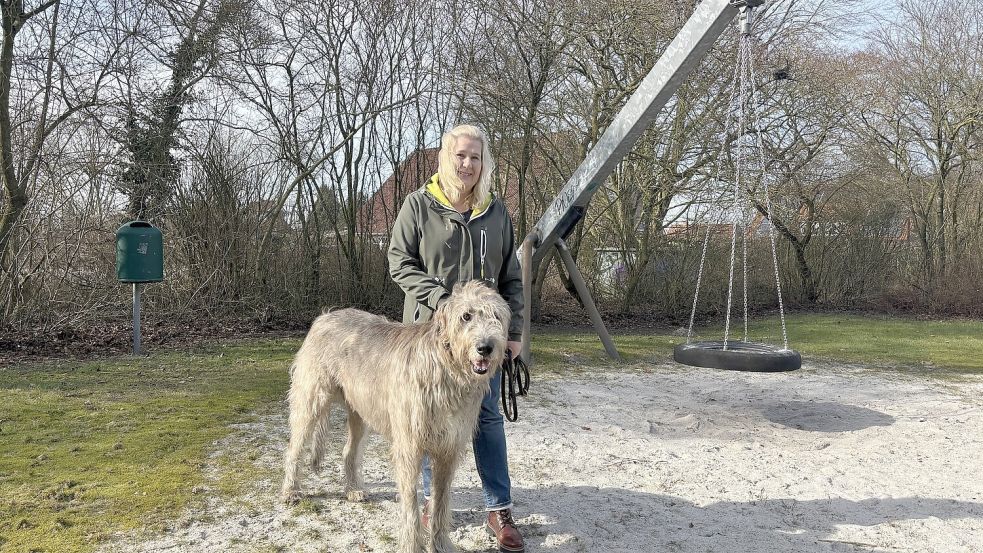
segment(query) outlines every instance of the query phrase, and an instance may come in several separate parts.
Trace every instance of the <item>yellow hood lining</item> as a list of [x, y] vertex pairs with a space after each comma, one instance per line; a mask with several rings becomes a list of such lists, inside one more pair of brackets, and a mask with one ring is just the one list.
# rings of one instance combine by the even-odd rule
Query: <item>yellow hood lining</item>
[[[437, 173], [431, 177], [428, 183], [426, 189], [435, 199], [443, 205], [451, 209], [455, 209], [452, 204], [443, 191], [439, 183]], [[473, 219], [486, 211], [490, 205], [494, 196], [490, 193], [481, 204], [472, 210], [471, 218]]]

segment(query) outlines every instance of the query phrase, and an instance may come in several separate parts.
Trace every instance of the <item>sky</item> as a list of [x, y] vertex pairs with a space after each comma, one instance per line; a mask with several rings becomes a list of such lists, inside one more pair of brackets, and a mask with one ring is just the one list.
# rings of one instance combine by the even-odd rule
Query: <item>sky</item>
[[857, 36], [851, 37], [844, 37], [836, 42], [848, 49], [862, 48], [872, 34], [881, 24], [895, 20], [900, 17], [900, 9], [898, 0], [863, 0], [857, 8], [871, 14], [868, 21], [856, 29]]

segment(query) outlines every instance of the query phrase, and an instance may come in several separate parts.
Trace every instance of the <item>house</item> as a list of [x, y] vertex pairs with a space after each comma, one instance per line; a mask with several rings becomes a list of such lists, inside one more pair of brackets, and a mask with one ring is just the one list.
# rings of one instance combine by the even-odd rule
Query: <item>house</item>
[[439, 148], [427, 148], [415, 151], [399, 164], [396, 170], [360, 208], [356, 225], [359, 233], [368, 233], [376, 241], [387, 243], [393, 224], [406, 196], [413, 191], [437, 171]]

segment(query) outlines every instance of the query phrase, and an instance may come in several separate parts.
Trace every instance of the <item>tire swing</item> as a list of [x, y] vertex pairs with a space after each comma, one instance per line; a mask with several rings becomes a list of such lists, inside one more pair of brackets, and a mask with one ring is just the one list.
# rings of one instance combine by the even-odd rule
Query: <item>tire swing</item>
[[[753, 128], [748, 131], [745, 110], [754, 96], [754, 70], [750, 44], [750, 9], [742, 15], [738, 57], [734, 75], [735, 85], [732, 92], [724, 130], [726, 137], [731, 125], [732, 112], [737, 111], [738, 136], [736, 143], [734, 180], [731, 213], [734, 218], [731, 230], [731, 244], [726, 316], [723, 341], [692, 341], [694, 322], [712, 225], [707, 225], [702, 251], [686, 343], [675, 346], [673, 357], [676, 362], [692, 366], [740, 371], [775, 372], [798, 370], [801, 366], [801, 357], [798, 352], [789, 348], [778, 265], [769, 189], [760, 130], [755, 119]], [[764, 195], [765, 216], [767, 221], [779, 308], [783, 342], [783, 347], [748, 341], [748, 269], [747, 243], [751, 221], [750, 210], [752, 190], [747, 186], [742, 187], [742, 180], [747, 178], [745, 161], [747, 138], [757, 143], [760, 180]], [[744, 334], [741, 340], [731, 340], [731, 317], [738, 232], [741, 236], [743, 284]], [[721, 161], [717, 161], [716, 182], [721, 182]], [[718, 159], [722, 159], [727, 145], [726, 139]], [[739, 104], [735, 102], [740, 90]], [[748, 196], [742, 199], [742, 191]]]

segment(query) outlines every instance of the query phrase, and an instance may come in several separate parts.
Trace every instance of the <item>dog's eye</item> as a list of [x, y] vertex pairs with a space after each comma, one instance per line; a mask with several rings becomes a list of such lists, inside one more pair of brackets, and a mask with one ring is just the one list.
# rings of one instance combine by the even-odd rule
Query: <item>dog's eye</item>
[[462, 316], [462, 320], [466, 322], [470, 321], [472, 316], [471, 315], [469, 312], [465, 312]]

